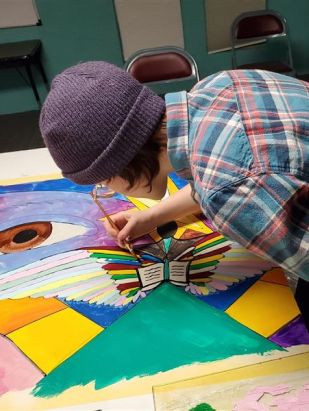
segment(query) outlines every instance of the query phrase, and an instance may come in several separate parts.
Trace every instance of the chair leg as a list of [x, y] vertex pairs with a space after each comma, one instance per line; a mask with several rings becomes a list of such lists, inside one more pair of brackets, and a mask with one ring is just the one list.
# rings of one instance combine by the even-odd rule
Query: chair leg
[[36, 58], [35, 61], [35, 63], [42, 77], [46, 87], [47, 91], [50, 91], [49, 86], [46, 74], [43, 66], [39, 58]]
[[309, 298], [308, 300], [309, 292], [309, 282], [306, 281], [300, 278], [298, 281], [298, 283], [295, 295], [296, 302], [297, 302], [302, 315], [302, 317], [305, 323], [308, 330], [309, 332]]
[[37, 102], [39, 107], [40, 108], [41, 108], [41, 104], [39, 95], [34, 81], [32, 73], [30, 64], [26, 64], [25, 66], [29, 80], [31, 86]]

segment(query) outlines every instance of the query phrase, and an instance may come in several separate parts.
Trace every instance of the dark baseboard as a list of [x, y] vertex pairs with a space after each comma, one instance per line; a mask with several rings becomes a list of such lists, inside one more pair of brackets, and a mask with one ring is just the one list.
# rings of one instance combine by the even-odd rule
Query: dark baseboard
[[14, 113], [15, 114], [0, 115], [0, 153], [7, 152], [26, 150], [30, 149], [41, 148], [45, 146], [39, 129], [39, 119], [40, 111], [28, 111], [30, 112]]

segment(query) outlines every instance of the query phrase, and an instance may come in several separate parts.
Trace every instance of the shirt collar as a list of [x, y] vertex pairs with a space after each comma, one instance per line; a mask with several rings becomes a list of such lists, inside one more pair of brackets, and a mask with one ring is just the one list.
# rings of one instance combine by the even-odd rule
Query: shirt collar
[[189, 118], [188, 113], [187, 91], [182, 91], [182, 92], [170, 93], [165, 96], [167, 116], [167, 134], [168, 136], [167, 151], [169, 159], [176, 173], [182, 178], [186, 180], [193, 180], [191, 172], [189, 157], [189, 129], [188, 122]]

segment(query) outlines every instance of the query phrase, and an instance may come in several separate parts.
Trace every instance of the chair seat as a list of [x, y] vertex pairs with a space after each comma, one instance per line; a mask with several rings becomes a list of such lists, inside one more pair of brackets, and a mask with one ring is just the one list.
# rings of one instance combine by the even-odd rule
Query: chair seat
[[192, 74], [192, 69], [190, 64], [186, 58], [179, 54], [172, 52], [166, 53], [143, 56], [139, 58], [133, 63], [129, 69], [130, 74], [135, 78], [142, 83], [146, 83], [156, 81], [164, 81], [174, 79], [189, 78]]
[[239, 69], [256, 69], [269, 71], [279, 73], [288, 73], [293, 72], [293, 68], [286, 63], [287, 62], [279, 61], [275, 61], [273, 62], [268, 62], [254, 63], [242, 65], [237, 67]]

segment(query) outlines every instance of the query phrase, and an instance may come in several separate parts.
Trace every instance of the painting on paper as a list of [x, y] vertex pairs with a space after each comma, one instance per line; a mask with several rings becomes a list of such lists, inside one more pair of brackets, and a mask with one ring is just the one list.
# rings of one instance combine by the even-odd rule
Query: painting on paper
[[[93, 187], [75, 185], [65, 179], [1, 186], [0, 194], [0, 402], [25, 390], [31, 398], [42, 399], [58, 397], [71, 388], [94, 384], [96, 391], [125, 380], [156, 374], [192, 364], [214, 362], [237, 356], [241, 358], [250, 354], [267, 355], [272, 352], [285, 353], [297, 346], [307, 351], [309, 338], [298, 309], [282, 271], [271, 263], [260, 259], [218, 233], [203, 215], [193, 215], [170, 223], [136, 240], [133, 247], [142, 260], [138, 262], [129, 252], [120, 248], [107, 236], [103, 225], [104, 217], [89, 193]], [[153, 200], [137, 199], [116, 194], [112, 198], [100, 199], [109, 216], [124, 210], [142, 210], [155, 204]], [[173, 194], [186, 184], [173, 173], [168, 180], [168, 193]]]

